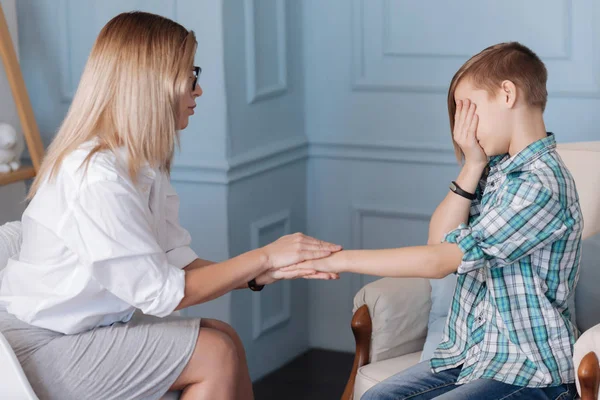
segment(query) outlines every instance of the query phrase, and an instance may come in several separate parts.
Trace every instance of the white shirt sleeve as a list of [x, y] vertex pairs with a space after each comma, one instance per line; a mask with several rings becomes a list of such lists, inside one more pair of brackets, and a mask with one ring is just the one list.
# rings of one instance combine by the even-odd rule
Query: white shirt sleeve
[[185, 272], [169, 263], [165, 253], [158, 243], [149, 221], [149, 210], [134, 187], [127, 181], [99, 181], [82, 188], [79, 197], [74, 203], [59, 232], [67, 244], [80, 258], [83, 265], [91, 268], [91, 276], [108, 291], [127, 303], [142, 310], [146, 314], [162, 317], [171, 314], [184, 296]]
[[180, 202], [179, 197], [169, 181], [166, 177], [166, 212], [167, 234], [167, 244], [168, 250], [166, 251], [168, 262], [178, 268], [182, 269], [198, 258], [197, 254], [190, 248], [191, 241], [191, 237], [188, 231], [181, 226], [179, 222], [179, 212]]

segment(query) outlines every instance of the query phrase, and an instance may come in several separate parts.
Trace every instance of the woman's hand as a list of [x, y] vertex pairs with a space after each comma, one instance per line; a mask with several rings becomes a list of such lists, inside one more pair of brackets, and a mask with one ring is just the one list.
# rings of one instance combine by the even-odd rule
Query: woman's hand
[[333, 253], [340, 251], [343, 247], [319, 240], [297, 232], [296, 234], [288, 235], [282, 237], [276, 241], [262, 248], [267, 257], [267, 269], [277, 269], [300, 263], [304, 261], [318, 259], [329, 256]]
[[468, 99], [463, 101], [459, 99], [456, 103], [455, 122], [453, 136], [454, 140], [459, 146], [463, 152], [465, 157], [465, 163], [485, 166], [488, 161], [487, 156], [477, 140], [478, 115], [476, 113], [476, 105]]
[[324, 280], [339, 279], [339, 275], [333, 273], [319, 272], [310, 269], [296, 268], [290, 268], [284, 271], [283, 268], [275, 269], [271, 269], [263, 273], [256, 278], [256, 283], [259, 285], [268, 285], [280, 280], [289, 280], [301, 278], [310, 279], [317, 279]]

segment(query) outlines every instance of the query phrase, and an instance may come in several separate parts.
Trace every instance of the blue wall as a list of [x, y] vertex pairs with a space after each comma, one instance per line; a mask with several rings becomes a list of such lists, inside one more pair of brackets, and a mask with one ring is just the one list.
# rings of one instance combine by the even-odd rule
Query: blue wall
[[[227, 153], [230, 166], [228, 200], [229, 251], [232, 256], [266, 244], [285, 234], [306, 230], [306, 174], [307, 142], [304, 132], [304, 102], [302, 64], [301, 2], [279, 0], [224, 0], [224, 42], [228, 120]], [[258, 378], [308, 349], [308, 332], [307, 281], [289, 281], [273, 284], [259, 294], [236, 290], [232, 295], [232, 321], [246, 345], [252, 378]]]
[[224, 15], [225, 63], [229, 130], [228, 141], [228, 155], [239, 160], [241, 155], [252, 150], [262, 152], [285, 148], [306, 142], [304, 128], [301, 19], [301, 2], [281, 0], [225, 0]]

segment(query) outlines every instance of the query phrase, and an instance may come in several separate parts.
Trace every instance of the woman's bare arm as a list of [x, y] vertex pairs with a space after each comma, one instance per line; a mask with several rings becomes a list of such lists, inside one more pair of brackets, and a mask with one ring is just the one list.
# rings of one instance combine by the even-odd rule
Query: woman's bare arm
[[258, 249], [220, 263], [207, 263], [206, 260], [197, 259], [185, 268], [185, 295], [176, 309], [177, 310], [209, 301], [219, 297], [245, 284], [252, 279], [269, 268], [266, 254], [260, 249]]
[[[341, 246], [321, 241], [317, 239], [298, 233], [291, 235], [287, 235], [262, 248], [250, 251], [234, 258], [218, 263], [213, 263], [207, 260], [197, 259], [185, 267], [185, 287], [184, 296], [176, 309], [177, 310], [212, 300], [225, 294], [237, 288], [246, 288], [248, 281], [261, 276], [268, 276], [267, 271], [279, 271], [284, 267], [305, 261], [329, 256], [333, 253], [341, 250]], [[314, 271], [306, 268], [292, 271], [282, 271], [280, 275], [288, 278], [311, 275]], [[269, 282], [256, 282], [259, 284]]]

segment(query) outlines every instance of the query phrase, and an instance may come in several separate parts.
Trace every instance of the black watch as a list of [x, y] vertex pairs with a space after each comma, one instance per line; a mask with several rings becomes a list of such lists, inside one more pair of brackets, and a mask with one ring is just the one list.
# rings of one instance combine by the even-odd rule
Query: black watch
[[256, 279], [252, 279], [252, 280], [248, 282], [248, 288], [253, 291], [257, 292], [261, 291], [264, 287], [264, 285], [259, 285], [256, 283]]
[[475, 194], [464, 191], [455, 181], [452, 181], [449, 187], [451, 191], [460, 196], [465, 198], [469, 200], [473, 200], [477, 199]]

